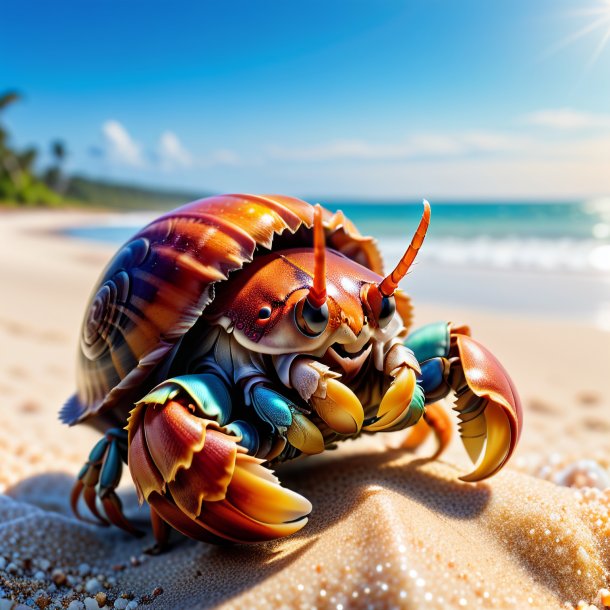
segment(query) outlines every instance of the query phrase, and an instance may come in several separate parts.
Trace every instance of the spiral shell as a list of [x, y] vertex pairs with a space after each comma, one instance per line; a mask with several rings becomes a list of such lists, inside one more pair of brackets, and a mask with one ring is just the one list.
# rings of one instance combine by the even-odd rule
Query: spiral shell
[[[131, 405], [150, 389], [147, 380], [181, 338], [191, 329], [213, 297], [211, 287], [215, 282], [223, 281], [253, 259], [259, 249], [286, 248], [304, 246], [311, 244], [311, 232], [299, 230], [312, 227], [314, 206], [300, 200], [284, 196], [224, 195], [193, 202], [158, 218], [143, 229], [119, 251], [103, 273], [88, 305], [82, 326], [78, 362], [77, 394], [66, 405], [61, 413], [62, 421], [71, 424], [121, 405]], [[342, 215], [322, 210], [327, 245], [380, 274], [383, 270], [380, 255], [373, 239], [361, 236], [353, 224]]]
[[108, 349], [113, 337], [113, 334], [117, 327], [117, 321], [121, 313], [121, 305], [126, 301], [129, 290], [129, 275], [122, 270], [117, 276], [105, 282], [95, 295], [85, 318], [81, 340], [81, 348], [89, 359], [97, 359]]

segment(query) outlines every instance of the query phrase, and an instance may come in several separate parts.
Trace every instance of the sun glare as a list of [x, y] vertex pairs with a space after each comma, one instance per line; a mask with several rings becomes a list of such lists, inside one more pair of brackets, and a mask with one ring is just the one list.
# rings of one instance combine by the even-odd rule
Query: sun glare
[[597, 61], [606, 47], [610, 39], [610, 0], [602, 0], [594, 6], [575, 10], [568, 12], [569, 16], [586, 17], [590, 19], [587, 24], [575, 31], [569, 34], [554, 45], [544, 54], [545, 58], [554, 55], [565, 48], [573, 44], [582, 38], [601, 35], [597, 44], [591, 56], [588, 60], [585, 66], [585, 71], [589, 70]]

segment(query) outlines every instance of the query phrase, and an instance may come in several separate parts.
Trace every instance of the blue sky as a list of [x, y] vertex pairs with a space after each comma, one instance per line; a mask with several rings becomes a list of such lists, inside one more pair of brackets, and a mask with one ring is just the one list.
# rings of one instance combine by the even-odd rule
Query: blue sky
[[21, 0], [4, 6], [0, 54], [0, 84], [23, 92], [25, 99], [5, 116], [17, 145], [35, 144], [44, 149], [53, 138], [64, 138], [70, 151], [69, 169], [89, 175], [192, 190], [280, 192], [304, 196], [378, 198], [576, 198], [610, 195], [610, 43], [610, 2], [598, 0], [457, 0], [383, 1], [174, 2], [94, 0], [56, 3]]

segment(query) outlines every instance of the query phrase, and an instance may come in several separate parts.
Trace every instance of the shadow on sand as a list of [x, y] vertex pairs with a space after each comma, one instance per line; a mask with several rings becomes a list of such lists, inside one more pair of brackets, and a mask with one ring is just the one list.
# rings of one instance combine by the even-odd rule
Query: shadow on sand
[[[487, 505], [491, 494], [489, 487], [481, 484], [474, 486], [437, 476], [426, 459], [409, 459], [401, 450], [390, 450], [383, 453], [326, 456], [306, 459], [283, 466], [277, 471], [284, 486], [295, 490], [311, 500], [314, 510], [306, 527], [289, 539], [260, 545], [218, 547], [189, 540], [175, 533], [172, 539], [172, 548], [163, 555], [149, 558], [136, 568], [129, 565], [129, 556], [139, 556], [152, 542], [146, 508], [138, 509], [134, 491], [122, 493], [128, 515], [138, 521], [148, 533], [145, 539], [134, 539], [113, 528], [91, 526], [77, 521], [70, 516], [68, 497], [74, 479], [62, 473], [51, 473], [30, 478], [6, 491], [14, 500], [39, 507], [44, 514], [39, 519], [61, 520], [68, 531], [72, 529], [80, 540], [84, 536], [94, 551], [89, 563], [101, 568], [119, 563], [126, 564], [127, 568], [118, 574], [119, 588], [139, 596], [150, 593], [155, 586], [160, 586], [175, 599], [183, 597], [185, 607], [209, 608], [227, 601], [286, 568], [318, 543], [323, 543], [325, 530], [342, 520], [374, 494], [390, 492], [402, 495], [427, 510], [442, 514], [447, 518], [459, 520], [476, 518]], [[165, 607], [160, 597], [148, 608]], [[80, 561], [79, 552], [74, 552], [75, 566]]]

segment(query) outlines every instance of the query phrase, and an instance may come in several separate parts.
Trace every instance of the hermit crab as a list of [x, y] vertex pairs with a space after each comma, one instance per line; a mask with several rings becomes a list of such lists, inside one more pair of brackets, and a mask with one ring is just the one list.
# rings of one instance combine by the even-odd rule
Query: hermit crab
[[415, 426], [409, 444], [417, 444], [431, 428], [439, 439], [439, 453], [449, 441], [450, 420], [437, 402], [453, 391], [461, 436], [476, 469], [461, 479], [473, 483], [500, 471], [513, 452], [521, 431], [521, 405], [511, 379], [496, 358], [472, 337], [467, 327], [439, 322], [411, 332], [412, 309], [409, 297], [398, 288], [424, 240], [431, 216], [428, 202], [407, 250], [392, 272], [385, 276], [375, 240], [363, 236], [345, 216], [288, 196], [224, 195], [192, 202], [153, 221], [123, 246], [106, 268], [88, 305], [81, 330], [76, 393], [64, 406], [59, 417], [67, 424], [91, 423], [105, 434], [92, 450], [73, 488], [71, 503], [77, 516], [81, 499], [98, 521], [138, 534], [136, 527], [125, 517], [116, 489], [127, 463], [140, 500], [150, 505], [153, 532], [160, 548], [166, 544], [171, 527], [191, 537], [212, 542], [258, 542], [290, 535], [305, 526], [312, 505], [303, 497], [281, 486], [271, 469], [275, 464], [304, 455], [319, 454], [339, 441], [366, 433], [394, 431]]

